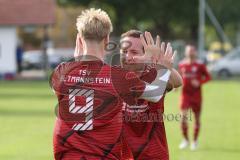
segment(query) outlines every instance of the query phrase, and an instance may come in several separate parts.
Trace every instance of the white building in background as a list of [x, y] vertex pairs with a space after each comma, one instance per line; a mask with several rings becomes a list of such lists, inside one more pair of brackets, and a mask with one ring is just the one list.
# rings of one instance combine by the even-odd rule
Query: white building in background
[[16, 54], [17, 40], [16, 27], [12, 26], [0, 26], [0, 74], [11, 73], [15, 73], [17, 68], [16, 65]]
[[16, 51], [18, 39], [17, 31], [17, 27], [34, 26], [45, 26], [53, 24], [55, 21], [55, 0], [30, 0], [32, 1], [26, 0], [0, 0], [0, 77], [4, 77], [5, 74], [15, 74], [17, 70], [16, 57]]

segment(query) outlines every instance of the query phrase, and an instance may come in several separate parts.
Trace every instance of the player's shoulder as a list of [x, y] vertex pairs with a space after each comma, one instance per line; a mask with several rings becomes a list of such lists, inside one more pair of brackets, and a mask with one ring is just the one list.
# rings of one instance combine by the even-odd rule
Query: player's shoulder
[[70, 60], [72, 61], [66, 61], [62, 62], [59, 64], [58, 65], [53, 71], [55, 74], [60, 74], [58, 75], [63, 74], [67, 74], [72, 71], [80, 68], [83, 67], [82, 63], [74, 60]]
[[66, 64], [66, 62], [62, 62], [60, 63], [55, 67], [53, 71], [55, 72], [59, 72]]
[[68, 61], [64, 62], [61, 62], [60, 65], [59, 63], [55, 69], [56, 71], [59, 70], [65, 69], [70, 67], [74, 65], [75, 64], [74, 61]]

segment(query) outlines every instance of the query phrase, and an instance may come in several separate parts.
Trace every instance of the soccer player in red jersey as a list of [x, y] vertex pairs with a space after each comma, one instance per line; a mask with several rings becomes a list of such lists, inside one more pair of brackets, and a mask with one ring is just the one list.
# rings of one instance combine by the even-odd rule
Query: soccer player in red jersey
[[[124, 136], [128, 143], [130, 147], [135, 160], [169, 160], [169, 155], [167, 141], [163, 119], [164, 107], [164, 97], [166, 92], [164, 88], [163, 94], [163, 98], [157, 102], [153, 103], [139, 98], [137, 105], [129, 105], [125, 102], [123, 107], [124, 119]], [[143, 33], [137, 30], [131, 30], [122, 34], [121, 39], [121, 63], [124, 68], [131, 70], [138, 74], [141, 79], [150, 83], [152, 81], [152, 77], [153, 76], [149, 75], [150, 70], [155, 70], [152, 67], [144, 68], [144, 66], [132, 57], [140, 55], [144, 55], [145, 49], [141, 41], [140, 37]], [[170, 80], [168, 81], [167, 90], [181, 86], [182, 82], [182, 79], [178, 72], [172, 67], [173, 61], [173, 55], [169, 55], [170, 59], [168, 59], [167, 63], [161, 64], [168, 68], [171, 72]], [[166, 50], [163, 42], [162, 44], [162, 50]]]
[[[111, 67], [103, 62], [104, 52], [104, 48], [108, 42], [110, 33], [112, 29], [111, 21], [107, 13], [99, 9], [91, 9], [83, 11], [77, 20], [78, 35], [76, 40], [75, 61], [62, 63], [53, 72], [51, 78], [51, 85], [58, 99], [58, 107], [53, 139], [54, 156], [55, 160], [98, 160], [102, 159], [121, 160], [127, 160], [132, 158], [131, 152], [128, 152], [128, 147], [122, 135], [122, 105], [123, 101], [130, 105], [136, 104], [138, 98], [148, 100], [154, 102], [158, 101], [161, 97], [161, 90], [165, 88], [167, 82], [171, 72], [167, 69], [163, 72], [159, 70], [153, 74], [155, 75], [151, 84], [140, 80], [136, 74], [125, 70], [119, 67]], [[155, 43], [149, 36], [144, 45], [148, 54], [136, 58], [157, 62], [158, 56], [162, 54], [159, 45], [159, 37]], [[172, 54], [172, 50], [168, 50], [168, 55]], [[153, 88], [158, 92], [152, 92]]]
[[182, 132], [184, 138], [180, 144], [178, 148], [182, 149], [186, 148], [189, 144], [188, 130], [187, 117], [186, 119], [189, 109], [193, 111], [195, 119], [194, 126], [194, 134], [193, 141], [191, 145], [191, 150], [193, 150], [197, 149], [197, 147], [198, 143], [197, 143], [200, 127], [200, 118], [201, 112], [202, 98], [201, 87], [204, 83], [208, 82], [211, 78], [204, 64], [197, 60], [197, 54], [195, 46], [191, 45], [187, 45], [185, 49], [185, 57], [179, 64], [179, 69], [180, 73], [182, 76], [183, 80], [183, 84], [180, 103], [180, 107], [182, 116], [181, 126]]

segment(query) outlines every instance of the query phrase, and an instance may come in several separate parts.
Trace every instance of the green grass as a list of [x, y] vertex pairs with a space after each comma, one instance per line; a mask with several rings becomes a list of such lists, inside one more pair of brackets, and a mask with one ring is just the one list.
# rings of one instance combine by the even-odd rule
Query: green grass
[[0, 160], [48, 160], [52, 159], [52, 134], [54, 123], [55, 118], [54, 111], [54, 107], [56, 103], [56, 100], [52, 92], [49, 88], [47, 82], [0, 82], [0, 127], [1, 125], [0, 134]]
[[[0, 160], [48, 160], [53, 159], [52, 152], [52, 134], [55, 120], [54, 107], [57, 103], [55, 98], [47, 83], [48, 82], [34, 82], [28, 81], [22, 82], [18, 81], [8, 82], [0, 81]], [[204, 100], [202, 118], [202, 127], [199, 141], [200, 145], [198, 151], [194, 152], [187, 150], [181, 151], [177, 148], [181, 138], [179, 122], [175, 121], [166, 121], [166, 130], [169, 144], [170, 156], [172, 160], [234, 160], [239, 159], [240, 155], [240, 97], [240, 82], [236, 81], [214, 81], [204, 86]], [[178, 112], [179, 95], [180, 91], [172, 92], [167, 95], [165, 107], [165, 114], [177, 114]]]
[[[214, 81], [205, 85], [203, 89], [203, 108], [201, 121], [202, 125], [199, 141], [199, 148], [196, 152], [192, 152], [188, 149], [181, 152], [178, 148], [181, 138], [179, 122], [173, 121], [175, 122], [169, 121], [166, 122], [166, 129], [170, 153], [171, 160], [234, 160], [239, 159], [240, 155], [240, 115], [239, 117], [240, 109], [240, 82], [236, 81]], [[177, 106], [179, 102], [179, 95], [180, 91], [169, 93], [166, 99], [165, 112], [168, 113], [173, 113], [177, 114], [179, 110]], [[191, 135], [192, 133], [192, 123], [190, 123]]]

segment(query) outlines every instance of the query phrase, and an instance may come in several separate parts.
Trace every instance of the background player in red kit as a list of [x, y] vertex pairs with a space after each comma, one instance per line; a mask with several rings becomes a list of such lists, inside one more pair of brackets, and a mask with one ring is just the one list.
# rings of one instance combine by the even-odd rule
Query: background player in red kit
[[190, 109], [193, 111], [195, 119], [194, 126], [194, 134], [193, 141], [191, 145], [191, 150], [193, 150], [197, 149], [197, 143], [200, 127], [200, 119], [202, 100], [201, 86], [205, 83], [209, 81], [211, 79], [209, 74], [204, 64], [197, 60], [197, 54], [195, 46], [191, 45], [187, 45], [185, 49], [185, 59], [182, 60], [179, 64], [179, 69], [180, 73], [182, 76], [183, 80], [183, 84], [180, 103], [180, 107], [182, 115], [183, 119], [182, 117], [181, 127], [184, 138], [180, 144], [178, 148], [182, 149], [186, 148], [189, 144], [188, 129], [187, 118], [188, 110]]
[[[60, 64], [54, 71], [51, 78], [51, 83], [58, 99], [58, 115], [55, 126], [54, 135], [54, 156], [56, 160], [79, 160], [85, 159], [89, 160], [108, 159], [114, 160], [125, 159], [132, 159], [131, 152], [127, 153], [128, 149], [124, 142], [122, 134], [122, 106], [123, 100], [130, 105], [136, 104], [136, 98], [140, 98], [156, 102], [161, 98], [161, 93], [157, 94], [148, 91], [152, 88], [156, 90], [161, 87], [163, 88], [171, 73], [168, 69], [161, 75], [158, 70], [152, 84], [148, 84], [139, 79], [136, 74], [128, 72], [118, 67], [111, 67], [103, 63], [104, 52], [104, 48], [108, 42], [110, 33], [112, 29], [112, 25], [107, 13], [99, 9], [90, 9], [82, 12], [77, 21], [78, 36], [76, 42], [76, 49], [75, 56], [77, 56], [75, 61]], [[151, 41], [147, 41], [145, 45], [148, 54], [138, 57], [147, 60], [152, 60], [156, 61], [160, 51], [155, 53], [156, 44]], [[169, 50], [169, 55], [173, 52]], [[83, 56], [79, 56], [81, 53]], [[123, 146], [125, 147], [123, 152]]]
[[[164, 124], [162, 117], [164, 110], [164, 102], [165, 90], [164, 88], [163, 97], [160, 101], [155, 103], [139, 99], [137, 105], [129, 105], [125, 103], [123, 107], [124, 117], [124, 136], [133, 153], [134, 159], [139, 160], [168, 160], [169, 156]], [[145, 50], [141, 41], [140, 36], [143, 32], [135, 30], [131, 30], [127, 32], [122, 34], [121, 39], [121, 63], [123, 67], [134, 72], [139, 75], [141, 79], [150, 83], [152, 80], [152, 76], [148, 72], [154, 68], [149, 67], [145, 69], [143, 65], [133, 58], [135, 56], [144, 55]], [[167, 89], [170, 90], [177, 87], [181, 86], [182, 82], [182, 78], [174, 68], [172, 68], [173, 61], [173, 57], [163, 65], [171, 70], [171, 74]], [[162, 50], [166, 50], [163, 42], [162, 44]]]

